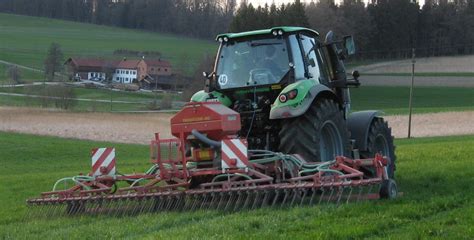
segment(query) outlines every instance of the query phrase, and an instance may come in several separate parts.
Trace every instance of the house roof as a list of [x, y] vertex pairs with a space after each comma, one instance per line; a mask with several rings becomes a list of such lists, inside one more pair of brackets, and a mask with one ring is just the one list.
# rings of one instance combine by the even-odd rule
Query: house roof
[[139, 60], [129, 60], [123, 59], [125, 60], [120, 61], [116, 68], [121, 69], [136, 69], [138, 64], [141, 61]]
[[113, 67], [115, 67], [119, 62], [120, 61], [108, 60], [101, 59], [83, 58], [69, 58], [64, 64], [70, 63], [71, 62], [77, 67], [83, 67], [100, 68], [108, 66]]
[[152, 59], [143, 59], [143, 60], [148, 66], [171, 67], [171, 64], [167, 61], [159, 59], [160, 60]]

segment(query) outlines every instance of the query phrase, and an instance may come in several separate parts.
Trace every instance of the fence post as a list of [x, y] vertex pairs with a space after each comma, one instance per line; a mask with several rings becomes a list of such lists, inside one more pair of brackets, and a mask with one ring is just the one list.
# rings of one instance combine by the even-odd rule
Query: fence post
[[415, 48], [413, 48], [412, 51], [412, 66], [411, 85], [410, 89], [409, 106], [409, 112], [408, 131], [408, 138], [411, 138], [411, 129], [412, 111], [412, 105], [414, 85], [415, 66]]

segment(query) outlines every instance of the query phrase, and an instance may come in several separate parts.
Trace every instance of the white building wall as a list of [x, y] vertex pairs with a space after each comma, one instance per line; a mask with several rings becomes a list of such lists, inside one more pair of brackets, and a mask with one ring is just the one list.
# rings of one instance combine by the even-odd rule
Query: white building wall
[[116, 69], [113, 75], [113, 81], [119, 83], [124, 83], [126, 84], [131, 83], [135, 80], [137, 79], [137, 69]]
[[87, 79], [88, 80], [93, 80], [100, 81], [105, 80], [105, 73], [101, 72], [88, 72]]

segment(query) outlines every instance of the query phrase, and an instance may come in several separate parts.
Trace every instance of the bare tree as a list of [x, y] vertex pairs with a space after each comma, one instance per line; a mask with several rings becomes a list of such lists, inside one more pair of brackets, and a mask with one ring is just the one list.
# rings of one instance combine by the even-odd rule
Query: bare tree
[[7, 69], [7, 77], [11, 80], [12, 84], [20, 84], [21, 82], [21, 72], [17, 65], [9, 65]]
[[63, 57], [63, 53], [59, 44], [53, 42], [50, 46], [45, 60], [44, 62], [44, 66], [45, 76], [47, 80], [52, 81], [53, 81], [56, 74], [56, 73], [61, 72], [63, 65], [62, 66]]

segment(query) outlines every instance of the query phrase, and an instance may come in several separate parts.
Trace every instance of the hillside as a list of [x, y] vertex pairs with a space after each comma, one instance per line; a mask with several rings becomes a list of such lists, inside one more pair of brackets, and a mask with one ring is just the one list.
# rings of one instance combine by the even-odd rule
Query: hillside
[[[123, 56], [112, 56], [115, 49], [126, 49], [138, 51], [157, 51], [162, 53], [163, 58], [170, 60], [173, 65], [177, 66], [183, 62], [189, 70], [206, 53], [214, 54], [217, 44], [211, 41], [206, 41], [179, 36], [103, 26], [43, 18], [6, 14], [0, 14], [0, 60], [36, 68], [42, 68], [47, 49], [52, 42], [56, 42], [60, 44], [66, 58], [72, 56], [98, 56], [119, 58]], [[4, 77], [4, 68], [0, 68], [0, 78]]]

